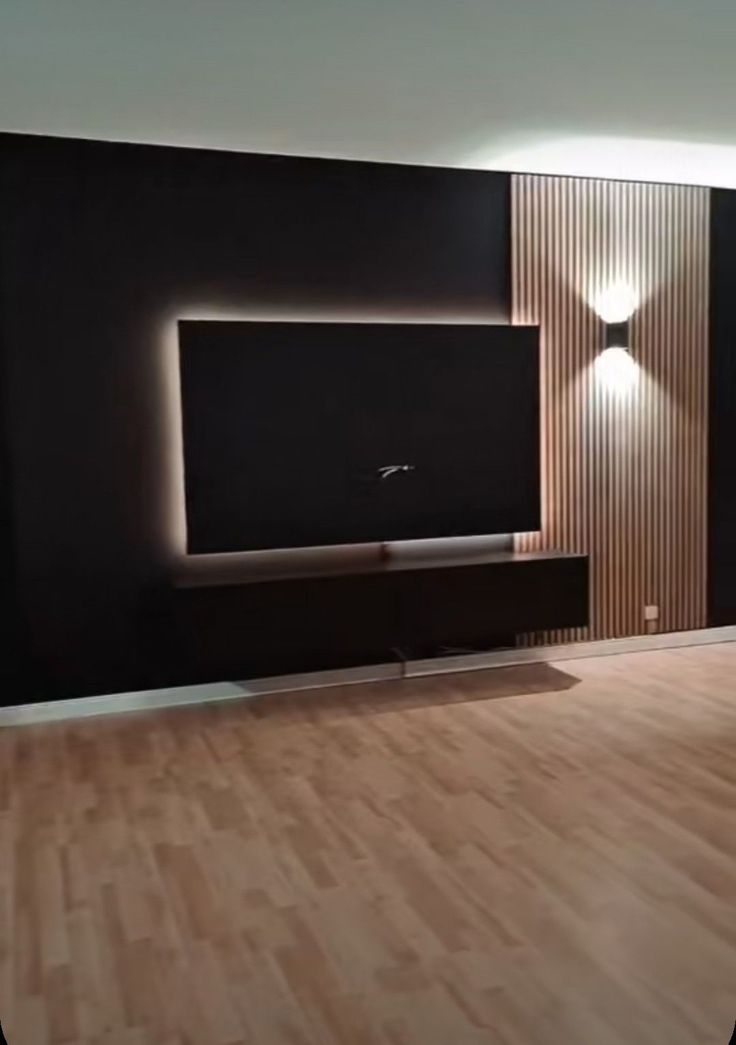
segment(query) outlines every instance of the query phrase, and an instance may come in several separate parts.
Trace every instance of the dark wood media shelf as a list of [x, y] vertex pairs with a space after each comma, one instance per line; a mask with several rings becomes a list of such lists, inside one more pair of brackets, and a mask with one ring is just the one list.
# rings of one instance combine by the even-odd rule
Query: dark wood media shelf
[[[211, 664], [216, 665], [218, 678], [246, 678], [389, 662], [396, 657], [423, 658], [459, 650], [476, 652], [510, 644], [517, 633], [582, 626], [588, 622], [588, 556], [553, 551], [530, 553], [497, 552], [481, 555], [424, 559], [401, 558], [361, 566], [350, 572], [309, 572], [299, 575], [263, 574], [207, 583], [201, 575], [195, 580], [183, 580], [170, 592], [169, 619], [172, 639], [184, 657], [189, 657], [188, 676], [196, 680], [212, 680]], [[207, 665], [197, 651], [207, 650]]]

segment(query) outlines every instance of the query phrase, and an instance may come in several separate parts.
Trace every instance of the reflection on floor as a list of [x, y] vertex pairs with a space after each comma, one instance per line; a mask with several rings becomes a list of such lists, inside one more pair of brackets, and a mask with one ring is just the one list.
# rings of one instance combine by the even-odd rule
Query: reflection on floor
[[736, 1012], [736, 644], [592, 659], [259, 698], [251, 701], [6, 730], [0, 734], [0, 1015], [10, 1044], [243, 1045], [682, 1045], [727, 1042]]

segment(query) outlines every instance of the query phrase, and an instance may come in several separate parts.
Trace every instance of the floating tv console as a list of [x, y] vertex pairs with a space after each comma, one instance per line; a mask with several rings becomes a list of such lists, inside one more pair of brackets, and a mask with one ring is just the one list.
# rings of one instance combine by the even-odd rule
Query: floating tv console
[[[168, 595], [172, 601], [165, 609], [178, 655], [187, 659], [186, 676], [192, 681], [212, 681], [214, 665], [219, 679], [266, 676], [383, 663], [394, 659], [439, 656], [452, 652], [475, 652], [512, 644], [518, 633], [583, 626], [588, 622], [588, 556], [553, 551], [522, 553], [508, 551], [458, 557], [377, 561], [349, 572], [264, 576], [232, 582], [182, 581]], [[201, 644], [190, 639], [200, 634]]]

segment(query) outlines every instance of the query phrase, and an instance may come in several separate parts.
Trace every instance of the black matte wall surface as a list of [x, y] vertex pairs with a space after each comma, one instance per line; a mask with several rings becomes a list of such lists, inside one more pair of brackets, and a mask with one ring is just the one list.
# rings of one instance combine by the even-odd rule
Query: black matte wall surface
[[708, 623], [713, 626], [736, 623], [736, 468], [734, 464], [734, 451], [736, 447], [736, 310], [734, 306], [734, 290], [736, 286], [736, 192], [725, 190], [711, 190], [711, 257], [710, 286], [711, 298], [710, 353], [708, 554]]
[[[8, 399], [4, 368], [0, 367], [0, 618], [3, 622], [3, 654], [0, 658], [0, 692], [14, 693], [22, 677], [26, 662], [24, 646], [25, 639], [16, 573], [14, 529], [12, 490], [13, 486], [10, 449], [8, 435]], [[2, 269], [4, 258], [0, 248], [0, 287], [2, 287]], [[0, 318], [2, 314], [3, 302], [0, 296]]]
[[[12, 619], [25, 622], [19, 675], [30, 699], [188, 681], [159, 639], [158, 593], [168, 586], [172, 567], [171, 503], [171, 415], [165, 404], [173, 376], [161, 345], [178, 316], [298, 316], [317, 318], [445, 318], [508, 322], [509, 182], [507, 175], [248, 155], [0, 135], [0, 330], [10, 477], [2, 554], [13, 576], [18, 605]], [[218, 678], [218, 662], [193, 625], [185, 640], [199, 644], [201, 675]]]

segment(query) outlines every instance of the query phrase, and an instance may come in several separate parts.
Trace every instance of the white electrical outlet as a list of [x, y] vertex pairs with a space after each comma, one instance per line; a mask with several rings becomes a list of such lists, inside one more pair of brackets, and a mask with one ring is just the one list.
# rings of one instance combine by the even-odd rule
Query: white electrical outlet
[[646, 605], [644, 608], [644, 619], [647, 621], [655, 621], [659, 619], [659, 609], [658, 605]]

